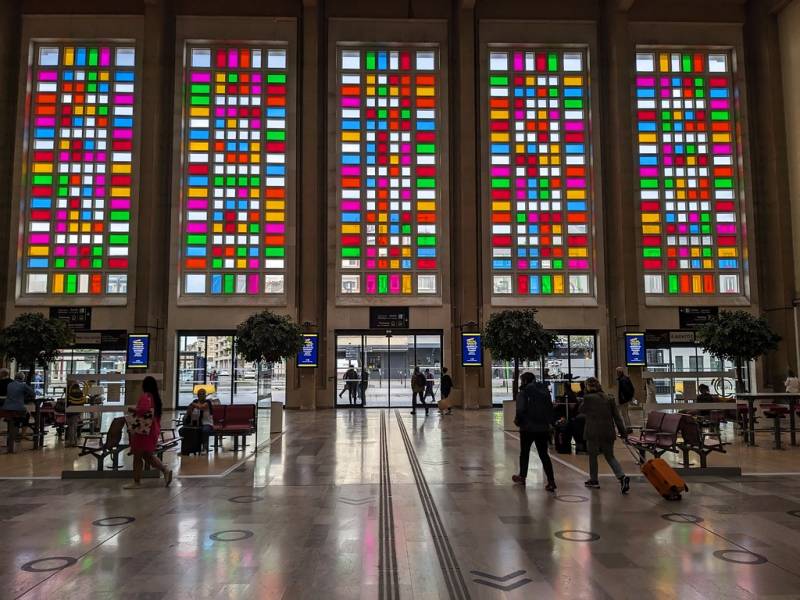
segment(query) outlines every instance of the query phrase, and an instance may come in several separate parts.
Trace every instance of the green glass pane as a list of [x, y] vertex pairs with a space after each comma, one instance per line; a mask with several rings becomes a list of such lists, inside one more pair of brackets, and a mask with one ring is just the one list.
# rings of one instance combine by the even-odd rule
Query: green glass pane
[[343, 247], [341, 250], [341, 256], [344, 258], [355, 258], [360, 257], [360, 248], [356, 247]]
[[59, 258], [55, 259], [54, 264], [55, 268], [64, 268], [64, 266], [65, 262], [63, 258]]
[[720, 188], [729, 189], [733, 189], [733, 180], [729, 178], [723, 179], [715, 179], [715, 187]]
[[491, 187], [494, 189], [506, 189], [510, 188], [510, 179], [506, 178], [492, 178], [491, 183]]
[[110, 221], [130, 221], [130, 211], [110, 211]]
[[66, 278], [66, 292], [69, 294], [75, 294], [77, 290], [77, 276], [74, 274], [67, 274], [65, 280]]
[[207, 236], [204, 234], [191, 234], [187, 236], [187, 245], [205, 245], [207, 242]]
[[[109, 243], [113, 245], [127, 245], [130, 237], [126, 234], [109, 234]], [[102, 251], [99, 247], [96, 250]]]
[[207, 84], [192, 84], [190, 90], [191, 94], [196, 95], [202, 95], [210, 93], [210, 86]]
[[237, 247], [236, 254], [238, 258], [243, 258], [247, 256], [247, 248], [245, 247]]
[[266, 136], [267, 140], [276, 141], [285, 141], [286, 137], [285, 131], [267, 131]]
[[557, 55], [554, 53], [549, 53], [548, 56], [548, 71], [554, 72], [558, 70], [558, 64]]
[[643, 248], [643, 257], [650, 258], [656, 258], [661, 256], [661, 248]]
[[217, 269], [221, 269], [223, 263], [222, 259], [221, 259], [216, 258], [212, 260], [212, 268]]
[[678, 275], [668, 275], [668, 292], [671, 294], [677, 294], [679, 290], [678, 281]]
[[226, 274], [224, 277], [224, 286], [223, 290], [225, 294], [233, 294], [235, 291], [235, 280], [233, 275]]
[[417, 152], [421, 154], [431, 154], [435, 153], [435, 144], [417, 144], [416, 147]]
[[417, 246], [436, 246], [436, 236], [417, 236]]
[[52, 175], [38, 174], [33, 176], [33, 184], [38, 185], [47, 185], [52, 184], [53, 180]]
[[490, 77], [490, 85], [508, 85], [508, 77], [500, 75], [494, 75]]
[[436, 182], [434, 178], [419, 178], [415, 181], [418, 188], [428, 189], [432, 189], [436, 187]]
[[640, 185], [642, 189], [658, 189], [658, 179], [640, 179]]
[[378, 294], [388, 294], [388, 275], [382, 274], [378, 276]]
[[93, 259], [92, 262], [92, 267], [96, 269], [98, 269], [102, 268], [102, 259]]
[[552, 287], [552, 277], [549, 275], [543, 275], [541, 279], [541, 289], [543, 294], [553, 294]]
[[722, 111], [719, 110], [711, 112], [711, 119], [714, 121], [726, 121], [730, 119], [730, 115], [729, 111]]
[[267, 83], [286, 83], [286, 74], [273, 74], [271, 73], [267, 75]]
[[88, 64], [91, 66], [97, 66], [98, 62], [98, 50], [95, 48], [90, 48], [88, 55]]
[[190, 104], [196, 106], [209, 106], [210, 102], [209, 96], [191, 96]]
[[579, 109], [583, 108], [583, 100], [577, 99], [569, 99], [564, 101], [565, 108], [570, 109]]
[[366, 54], [365, 65], [366, 63], [366, 69], [370, 70], [374, 70], [376, 65], [375, 56], [375, 52], [369, 50]]

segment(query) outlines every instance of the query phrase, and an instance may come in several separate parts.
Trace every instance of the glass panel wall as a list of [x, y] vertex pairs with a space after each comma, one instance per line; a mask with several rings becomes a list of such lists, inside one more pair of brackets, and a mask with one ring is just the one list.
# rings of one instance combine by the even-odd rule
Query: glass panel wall
[[[550, 388], [554, 397], [563, 393], [563, 386], [570, 385], [577, 388], [579, 382], [597, 374], [596, 336], [594, 332], [576, 332], [574, 333], [559, 333], [556, 342], [554, 350], [544, 359], [534, 362], [524, 362], [520, 364], [520, 373], [531, 370], [540, 380], [545, 379], [551, 383]], [[512, 399], [513, 373], [513, 363], [492, 360], [492, 395], [493, 403], [498, 405], [505, 401]]]
[[223, 404], [256, 404], [266, 407], [270, 401], [283, 401], [285, 397], [286, 375], [285, 362], [270, 367], [266, 365], [243, 361], [237, 356], [235, 347], [236, 337], [229, 334], [188, 334], [178, 336], [177, 381], [177, 398], [179, 407], [186, 407], [195, 396], [200, 386], [205, 388], [209, 396]]

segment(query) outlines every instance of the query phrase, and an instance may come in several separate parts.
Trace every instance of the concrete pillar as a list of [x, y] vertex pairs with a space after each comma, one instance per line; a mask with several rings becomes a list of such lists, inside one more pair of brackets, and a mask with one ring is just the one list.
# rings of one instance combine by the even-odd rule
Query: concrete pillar
[[[3, 200], [0, 204], [0, 223], [5, 224], [10, 222], [13, 173], [14, 132], [16, 124], [17, 108], [18, 77], [20, 61], [20, 39], [21, 25], [19, 0], [7, 0], [0, 3], [0, 196]], [[1, 226], [0, 231], [0, 264], [9, 265], [9, 233], [18, 231], [16, 226]], [[14, 273], [8, 272], [5, 277], [0, 277], [0, 326], [4, 325], [3, 319], [6, 311], [7, 286], [14, 284]]]
[[452, 171], [451, 222], [451, 266], [450, 270], [453, 301], [450, 356], [444, 357], [444, 365], [449, 367], [464, 408], [473, 409], [491, 405], [491, 388], [485, 383], [490, 381], [490, 366], [487, 359], [484, 368], [461, 367], [461, 350], [460, 335], [464, 324], [469, 322], [484, 325], [481, 321], [482, 291], [480, 206], [477, 155], [477, 121], [479, 97], [477, 93], [477, 25], [474, 0], [461, 0], [455, 4], [451, 27], [451, 87]]
[[626, 329], [635, 330], [639, 325], [639, 294], [640, 282], [637, 269], [636, 240], [639, 231], [632, 169], [633, 148], [631, 141], [631, 95], [633, 44], [629, 31], [626, 4], [617, 0], [604, 0], [598, 24], [598, 76], [600, 80], [600, 116], [605, 134], [601, 142], [603, 172], [601, 182], [605, 204], [605, 231], [600, 232], [605, 241], [606, 284], [610, 339], [606, 347], [607, 354], [601, 362], [609, 366], [602, 376], [604, 382], [613, 381], [613, 367], [624, 364], [624, 333]]
[[298, 234], [296, 282], [298, 286], [298, 322], [314, 324], [307, 328], [320, 333], [319, 354], [319, 366], [315, 369], [296, 369], [290, 364], [287, 372], [286, 408], [315, 409], [317, 394], [325, 394], [327, 369], [325, 330], [325, 264], [326, 231], [324, 186], [325, 144], [322, 132], [326, 131], [325, 114], [325, 61], [321, 51], [324, 46], [324, 20], [321, 16], [321, 7], [317, 0], [304, 0], [298, 47], [299, 90], [298, 99], [300, 106], [297, 127], [300, 150], [300, 170], [298, 180], [298, 195], [297, 226]]
[[[134, 326], [138, 331], [151, 333], [151, 370], [164, 372], [168, 345], [165, 339], [169, 290], [170, 217], [171, 187], [172, 128], [175, 45], [175, 20], [173, 0], [146, 0], [144, 4], [144, 39], [141, 48], [142, 82], [140, 166], [137, 257]], [[165, 381], [167, 387], [172, 385]]]
[[777, 351], [766, 356], [760, 363], [760, 373], [763, 383], [781, 391], [787, 367], [795, 365], [795, 341], [792, 303], [794, 296], [794, 264], [786, 139], [786, 123], [782, 93], [777, 92], [782, 88], [781, 58], [776, 17], [764, 2], [748, 2], [747, 7], [747, 18], [744, 29], [745, 59], [747, 74], [747, 88], [749, 108], [751, 168], [753, 196], [749, 201], [753, 203], [755, 215], [755, 236], [759, 271], [758, 290], [761, 309], [773, 328], [784, 339]]

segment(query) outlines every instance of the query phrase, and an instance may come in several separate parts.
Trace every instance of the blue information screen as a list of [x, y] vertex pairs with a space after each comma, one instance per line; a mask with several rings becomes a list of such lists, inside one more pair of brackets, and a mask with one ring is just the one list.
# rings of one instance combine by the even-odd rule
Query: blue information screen
[[311, 334], [303, 334], [303, 346], [297, 356], [297, 366], [303, 368], [318, 367], [318, 342], [319, 338], [318, 334], [315, 333]]
[[625, 333], [626, 363], [627, 366], [646, 366], [646, 359], [645, 336], [643, 333]]
[[141, 368], [146, 369], [149, 365], [149, 334], [129, 334], [127, 342], [127, 368]]
[[461, 333], [462, 347], [462, 366], [482, 366], [482, 333]]

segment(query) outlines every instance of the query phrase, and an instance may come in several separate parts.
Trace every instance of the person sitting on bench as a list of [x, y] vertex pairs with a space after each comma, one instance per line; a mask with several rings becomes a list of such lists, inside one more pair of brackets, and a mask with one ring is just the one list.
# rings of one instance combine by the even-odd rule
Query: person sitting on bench
[[[202, 438], [205, 446], [209, 437], [213, 432], [213, 407], [211, 402], [207, 398], [207, 393], [205, 389], [200, 388], [197, 393], [197, 399], [191, 403], [187, 409], [183, 423], [184, 427], [200, 427], [202, 430]], [[184, 432], [183, 427], [178, 432], [183, 438]]]

